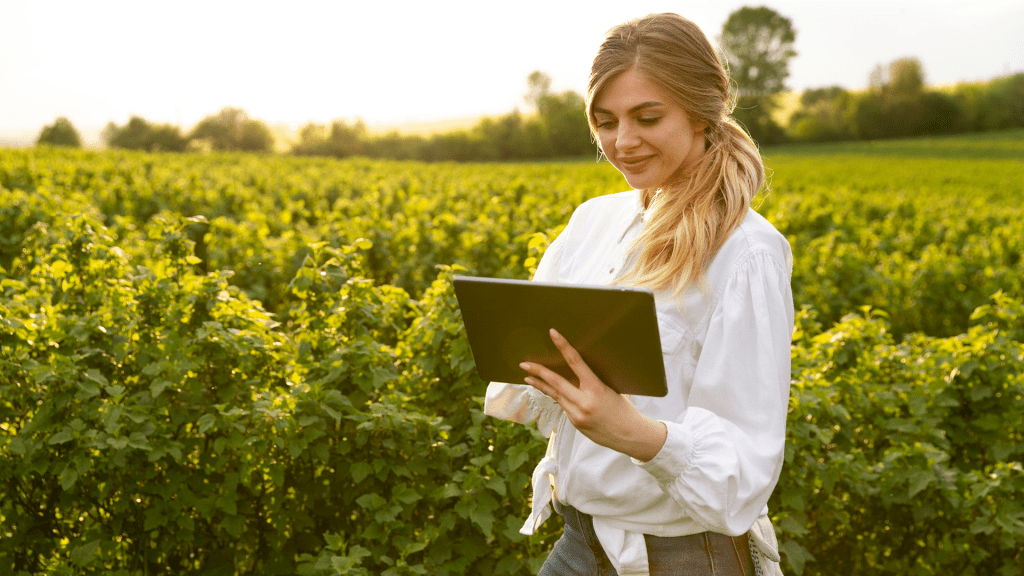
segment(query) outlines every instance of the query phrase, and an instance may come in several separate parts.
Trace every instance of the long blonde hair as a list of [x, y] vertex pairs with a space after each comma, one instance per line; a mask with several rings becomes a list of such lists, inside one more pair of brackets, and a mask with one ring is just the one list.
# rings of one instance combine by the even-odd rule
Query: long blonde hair
[[621, 24], [608, 32], [594, 60], [589, 81], [586, 108], [591, 131], [598, 143], [596, 120], [593, 109], [596, 98], [609, 81], [632, 69], [661, 88], [682, 107], [693, 124], [706, 123], [704, 134], [707, 146], [701, 158], [658, 188], [641, 190], [641, 195], [646, 214], [644, 230], [630, 249], [633, 264], [624, 274], [629, 283], [678, 294], [694, 282], [704, 287], [706, 268], [733, 230], [743, 221], [753, 197], [765, 182], [765, 169], [756, 145], [730, 116], [732, 105], [729, 77], [718, 54], [702, 31], [692, 22], [675, 13], [651, 15]]

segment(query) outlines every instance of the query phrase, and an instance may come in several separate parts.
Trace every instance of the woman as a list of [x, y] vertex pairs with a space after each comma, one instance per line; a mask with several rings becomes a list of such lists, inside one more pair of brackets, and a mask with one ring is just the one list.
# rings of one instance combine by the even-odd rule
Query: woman
[[583, 284], [628, 284], [654, 290], [670, 394], [661, 398], [618, 395], [598, 380], [568, 342], [554, 331], [550, 336], [578, 377], [578, 387], [542, 365], [524, 363], [525, 384], [490, 383], [484, 408], [489, 415], [524, 423], [535, 421], [550, 441], [547, 454], [534, 472], [533, 510], [521, 532], [529, 535], [550, 515], [549, 502], [564, 516], [565, 528], [540, 574], [745, 574], [777, 572], [778, 554], [765, 505], [781, 473], [790, 377], [790, 346], [794, 319], [790, 280], [792, 261], [788, 242], [749, 205], [764, 181], [764, 168], [756, 147], [730, 117], [730, 82], [714, 48], [697, 26], [676, 14], [657, 14], [626, 23], [609, 31], [594, 60], [587, 95], [587, 116], [601, 151], [635, 190], [592, 199], [577, 208], [562, 234], [551, 244], [535, 272], [534, 280]]

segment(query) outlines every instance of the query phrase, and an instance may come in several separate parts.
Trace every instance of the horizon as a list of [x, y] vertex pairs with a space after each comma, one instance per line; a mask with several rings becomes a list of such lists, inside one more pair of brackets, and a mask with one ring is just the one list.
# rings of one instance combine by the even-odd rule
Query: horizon
[[[430, 126], [461, 125], [527, 108], [523, 99], [528, 74], [537, 69], [552, 77], [552, 90], [584, 93], [590, 60], [605, 31], [617, 23], [652, 12], [675, 11], [695, 21], [714, 43], [728, 14], [749, 3], [642, 0], [628, 5], [605, 0], [553, 5], [535, 0], [522, 1], [513, 12], [498, 14], [467, 0], [454, 0], [429, 6], [403, 2], [374, 6], [304, 1], [277, 12], [268, 5], [223, 1], [208, 6], [196, 0], [184, 0], [173, 7], [140, 6], [125, 0], [104, 0], [84, 6], [72, 2], [11, 0], [0, 6], [0, 17], [12, 32], [0, 40], [0, 53], [20, 55], [0, 60], [0, 108], [0, 145], [9, 145], [14, 134], [33, 143], [43, 127], [67, 116], [90, 146], [108, 123], [124, 125], [132, 115], [187, 131], [203, 118], [231, 105], [274, 128], [295, 130], [308, 123], [362, 120], [371, 131], [423, 132]], [[767, 5], [792, 21], [797, 35], [787, 86], [793, 92], [835, 85], [854, 91], [865, 88], [872, 68], [906, 56], [919, 58], [929, 87], [984, 81], [1024, 71], [1024, 52], [1019, 45], [1019, 30], [1024, 28], [1024, 3], [1005, 1], [814, 2], [806, 0], [781, 0]]]

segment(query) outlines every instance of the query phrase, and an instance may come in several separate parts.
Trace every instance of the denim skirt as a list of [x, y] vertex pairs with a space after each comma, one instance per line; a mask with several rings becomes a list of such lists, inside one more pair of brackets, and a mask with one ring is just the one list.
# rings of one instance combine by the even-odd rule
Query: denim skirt
[[[705, 532], [697, 534], [677, 537], [645, 536], [651, 576], [752, 576], [754, 572], [746, 533], [738, 537], [732, 537], [712, 532]], [[602, 548], [594, 531], [592, 518], [563, 503], [561, 513], [564, 520], [564, 530], [537, 576], [618, 576]]]

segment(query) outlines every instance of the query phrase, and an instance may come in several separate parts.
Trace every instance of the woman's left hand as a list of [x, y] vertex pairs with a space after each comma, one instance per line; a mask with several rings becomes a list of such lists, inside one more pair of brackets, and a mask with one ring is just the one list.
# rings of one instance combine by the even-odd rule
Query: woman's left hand
[[668, 434], [665, 425], [642, 414], [627, 398], [608, 387], [597, 377], [571, 344], [552, 328], [550, 334], [552, 340], [579, 381], [579, 387], [541, 364], [524, 362], [519, 365], [529, 374], [524, 381], [555, 400], [561, 407], [574, 427], [596, 443], [618, 451], [645, 462], [653, 458], [661, 449]]

